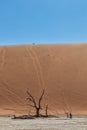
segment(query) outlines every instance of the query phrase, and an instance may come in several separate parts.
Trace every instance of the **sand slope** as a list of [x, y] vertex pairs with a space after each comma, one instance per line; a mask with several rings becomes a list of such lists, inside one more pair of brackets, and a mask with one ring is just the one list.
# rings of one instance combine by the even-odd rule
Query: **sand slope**
[[32, 94], [37, 100], [40, 95], [42, 91], [43, 87], [45, 89], [45, 93], [43, 101], [43, 108], [47, 103], [49, 106], [49, 112], [50, 114], [54, 114], [63, 113], [67, 111], [72, 111], [72, 113], [81, 114], [87, 114], [87, 44], [70, 44], [65, 45], [26, 45], [8, 46], [0, 47], [0, 114], [5, 114], [9, 113], [11, 114], [15, 113], [28, 112], [33, 112], [32, 108], [28, 108], [26, 98], [27, 97], [26, 90], [29, 89]]

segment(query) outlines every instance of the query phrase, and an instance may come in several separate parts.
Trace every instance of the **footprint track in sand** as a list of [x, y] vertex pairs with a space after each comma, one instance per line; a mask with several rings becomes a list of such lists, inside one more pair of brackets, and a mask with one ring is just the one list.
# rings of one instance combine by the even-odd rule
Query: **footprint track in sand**
[[0, 71], [1, 73], [5, 64], [5, 58], [6, 52], [5, 47], [1, 47], [0, 52]]
[[43, 89], [45, 86], [45, 82], [43, 76], [41, 67], [40, 62], [36, 53], [33, 47], [33, 50], [31, 45], [31, 47], [30, 48], [26, 48], [28, 56], [30, 56], [31, 60], [32, 59], [35, 70], [37, 74], [39, 85], [42, 86]]

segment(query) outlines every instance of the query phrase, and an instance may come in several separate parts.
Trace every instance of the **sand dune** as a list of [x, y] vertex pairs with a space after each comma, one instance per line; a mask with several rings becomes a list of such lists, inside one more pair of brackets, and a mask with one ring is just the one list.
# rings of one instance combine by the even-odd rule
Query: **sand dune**
[[57, 45], [59, 44], [51, 45], [26, 45], [6, 46], [0, 47], [0, 114], [8, 114], [33, 112], [33, 109], [27, 105], [26, 96], [27, 98], [26, 90], [28, 89], [36, 99], [38, 99], [41, 93], [43, 88], [45, 89], [45, 93], [43, 101], [43, 108], [47, 103], [49, 107], [49, 114], [57, 114], [64, 113], [68, 111], [70, 111], [75, 114], [87, 114], [87, 44], [81, 43], [83, 44], [75, 44]]

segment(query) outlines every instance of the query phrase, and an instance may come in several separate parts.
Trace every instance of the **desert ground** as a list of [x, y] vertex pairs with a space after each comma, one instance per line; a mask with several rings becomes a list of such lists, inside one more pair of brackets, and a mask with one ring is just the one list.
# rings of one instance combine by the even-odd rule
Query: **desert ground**
[[43, 119], [39, 118], [32, 120], [33, 119], [29, 120], [13, 120], [9, 117], [0, 117], [0, 130], [87, 130], [87, 118], [83, 117], [77, 118], [79, 117], [75, 117], [72, 119], [67, 119], [63, 117], [61, 118], [51, 118]]
[[78, 44], [62, 44], [64, 45], [56, 44], [51, 44], [47, 45], [47, 44], [24, 45], [4, 46], [0, 46], [0, 115], [9, 115], [30, 113], [34, 113], [34, 109], [31, 107], [29, 107], [27, 101], [26, 102], [27, 95], [26, 91], [29, 90], [31, 94], [35, 97], [37, 101], [42, 91], [42, 89], [45, 89], [45, 93], [43, 98], [42, 105], [43, 109], [42, 112], [44, 115], [44, 109], [47, 104], [48, 106], [48, 114], [53, 115], [63, 114], [67, 112], [71, 112], [74, 114], [72, 115], [78, 114], [87, 115], [87, 44], [85, 43], [82, 43]]

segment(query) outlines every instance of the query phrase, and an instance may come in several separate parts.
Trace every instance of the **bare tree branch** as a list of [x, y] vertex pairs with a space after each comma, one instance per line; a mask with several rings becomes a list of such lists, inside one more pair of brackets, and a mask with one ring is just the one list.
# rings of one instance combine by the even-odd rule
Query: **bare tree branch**
[[32, 102], [34, 101], [29, 97], [26, 99]]
[[[28, 105], [34, 108], [35, 108], [36, 112], [36, 117], [39, 117], [40, 115], [40, 110], [42, 109], [41, 106], [41, 102], [43, 98], [44, 92], [45, 92], [43, 88], [43, 90], [42, 93], [38, 101], [38, 104], [37, 104], [35, 99], [34, 98], [27, 89], [27, 93], [28, 95], [27, 99], [29, 102], [29, 104]], [[30, 104], [31, 103], [33, 104]]]
[[30, 104], [27, 104], [30, 106], [35, 108], [36, 107]]
[[38, 105], [41, 110], [41, 102], [45, 91], [44, 88], [41, 96], [39, 99], [39, 104]]
[[34, 107], [37, 107], [36, 104], [34, 97], [30, 94], [28, 90], [27, 89], [28, 98], [26, 98], [34, 104]]

